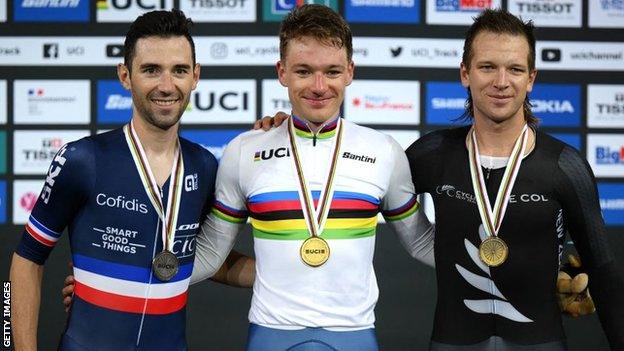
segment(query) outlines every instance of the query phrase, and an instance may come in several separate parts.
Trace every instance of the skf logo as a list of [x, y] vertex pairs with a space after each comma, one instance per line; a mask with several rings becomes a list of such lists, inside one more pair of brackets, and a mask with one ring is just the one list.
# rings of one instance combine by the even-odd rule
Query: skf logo
[[67, 145], [64, 145], [58, 152], [54, 159], [46, 177], [44, 187], [41, 194], [41, 198], [46, 205], [50, 198], [51, 192], [55, 182], [55, 178], [59, 175], [66, 160], [63, 156], [67, 149]]
[[290, 152], [289, 148], [283, 147], [279, 148], [259, 151], [257, 151], [254, 156], [254, 162], [256, 162], [262, 160], [268, 160], [274, 157], [279, 158], [286, 157], [290, 157]]
[[618, 149], [610, 146], [597, 146], [595, 150], [596, 164], [605, 164], [609, 165], [620, 164], [624, 164], [624, 146], [622, 146]]
[[163, 9], [167, 6], [165, 0], [99, 0], [97, 3], [97, 9], [101, 10], [105, 10], [109, 9], [109, 3], [112, 8], [120, 10], [124, 10], [130, 8], [135, 2], [138, 8], [148, 10]]
[[343, 152], [342, 158], [344, 158], [362, 162], [374, 164], [376, 162], [376, 158], [375, 157], [371, 157], [364, 155], [358, 155], [347, 152]]
[[198, 177], [197, 173], [196, 173], [189, 175], [185, 176], [184, 181], [184, 188], [186, 192], [194, 191], [198, 189]]

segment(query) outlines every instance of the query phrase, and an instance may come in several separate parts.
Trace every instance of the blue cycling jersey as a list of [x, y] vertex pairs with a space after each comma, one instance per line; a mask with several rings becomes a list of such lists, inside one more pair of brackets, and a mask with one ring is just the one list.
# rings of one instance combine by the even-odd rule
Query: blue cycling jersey
[[[188, 285], [194, 261], [195, 237], [199, 229], [199, 223], [210, 207], [213, 197], [217, 163], [213, 155], [198, 145], [180, 138], [181, 151], [185, 166], [175, 235], [172, 251], [180, 261], [179, 272], [168, 282], [159, 281], [152, 272], [152, 260], [163, 248], [160, 218], [151, 203], [140, 178], [122, 129], [117, 129], [110, 132], [85, 138], [68, 144], [58, 151], [47, 174], [43, 190], [32, 212], [17, 250], [17, 254], [38, 264], [43, 264], [59, 238], [64, 228], [68, 227], [76, 283], [73, 304], [61, 345], [62, 350], [186, 350], [185, 331], [185, 309]], [[170, 179], [160, 189], [162, 201], [166, 205]]]

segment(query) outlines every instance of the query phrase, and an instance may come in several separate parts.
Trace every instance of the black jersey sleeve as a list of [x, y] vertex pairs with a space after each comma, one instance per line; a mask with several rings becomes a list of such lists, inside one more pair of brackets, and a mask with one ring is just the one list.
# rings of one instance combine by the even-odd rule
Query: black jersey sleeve
[[410, 166], [411, 175], [415, 188], [415, 192], [418, 194], [426, 192], [432, 180], [431, 174], [431, 170], [436, 168], [439, 156], [435, 151], [442, 145], [443, 137], [442, 132], [437, 132], [433, 132], [423, 136], [410, 145], [406, 152]]
[[617, 264], [609, 247], [599, 203], [596, 183], [590, 167], [584, 159], [571, 147], [565, 146], [559, 156], [558, 163], [559, 171], [554, 177], [557, 196], [560, 200], [563, 210], [565, 226], [572, 238], [590, 277], [589, 282], [590, 291], [594, 299], [601, 323], [609, 341], [612, 350], [624, 350], [624, 274]]
[[83, 139], [64, 145], [56, 154], [45, 177], [43, 187], [23, 232], [21, 240], [16, 250], [17, 254], [40, 265], [44, 263], [64, 230], [73, 220], [87, 198], [96, 176], [92, 144], [89, 139]]

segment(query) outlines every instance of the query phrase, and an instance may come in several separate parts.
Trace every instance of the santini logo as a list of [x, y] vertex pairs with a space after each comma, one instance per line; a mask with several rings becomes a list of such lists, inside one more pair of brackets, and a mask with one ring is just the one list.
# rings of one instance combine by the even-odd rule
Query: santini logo
[[371, 157], [364, 155], [356, 155], [348, 152], [344, 152], [341, 158], [345, 158], [357, 161], [360, 161], [373, 164], [376, 162], [376, 158]]

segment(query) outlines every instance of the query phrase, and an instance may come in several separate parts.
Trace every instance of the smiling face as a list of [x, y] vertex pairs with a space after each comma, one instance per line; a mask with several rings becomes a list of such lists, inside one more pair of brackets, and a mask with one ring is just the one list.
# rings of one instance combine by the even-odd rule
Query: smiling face
[[527, 39], [520, 35], [500, 34], [484, 31], [477, 34], [472, 44], [472, 50], [473, 54], [468, 67], [463, 62], [460, 70], [462, 85], [469, 89], [472, 98], [475, 122], [483, 121], [499, 124], [509, 121], [514, 122], [524, 121], [523, 103], [527, 95], [532, 89], [536, 74], [536, 70], [530, 71], [528, 62], [529, 46]]
[[347, 59], [347, 53], [345, 48], [326, 44], [311, 37], [301, 37], [289, 41], [284, 58], [277, 63], [278, 78], [281, 84], [288, 88], [289, 99], [292, 105], [292, 113], [313, 123], [322, 123], [338, 115], [340, 107], [344, 99], [345, 87], [351, 84], [353, 78], [354, 64]]
[[133, 104], [133, 118], [138, 118], [162, 130], [167, 130], [178, 123], [189, 102], [191, 91], [195, 89], [199, 78], [199, 64], [193, 65], [191, 46], [187, 39], [182, 36], [163, 37], [151, 36], [137, 40], [131, 70], [124, 65], [118, 65], [118, 74], [123, 86], [131, 91]]

